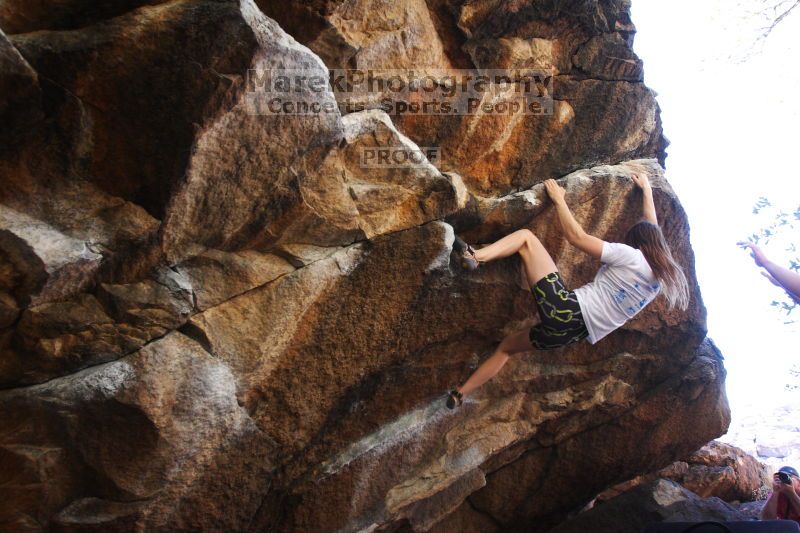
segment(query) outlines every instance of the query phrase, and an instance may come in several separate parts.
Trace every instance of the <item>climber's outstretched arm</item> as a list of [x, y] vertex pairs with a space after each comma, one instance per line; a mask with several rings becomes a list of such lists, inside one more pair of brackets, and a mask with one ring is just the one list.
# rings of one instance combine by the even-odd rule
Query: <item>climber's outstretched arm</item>
[[635, 184], [642, 190], [643, 196], [643, 218], [648, 221], [654, 224], [658, 224], [651, 186], [647, 175], [643, 174], [634, 174], [632, 178]]
[[597, 259], [600, 259], [604, 241], [585, 232], [578, 222], [575, 219], [566, 203], [564, 196], [566, 191], [556, 183], [555, 180], [550, 179], [545, 181], [545, 187], [550, 197], [555, 204], [559, 222], [567, 240], [575, 247]]

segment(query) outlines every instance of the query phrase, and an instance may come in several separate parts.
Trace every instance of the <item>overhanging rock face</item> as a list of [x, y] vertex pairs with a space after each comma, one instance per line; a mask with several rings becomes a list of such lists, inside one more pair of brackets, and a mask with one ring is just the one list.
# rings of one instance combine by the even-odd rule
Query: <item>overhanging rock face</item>
[[[45, 13], [22, 1], [0, 5], [0, 118], [4, 125], [0, 173], [0, 529], [87, 531], [545, 531], [608, 486], [666, 465], [726, 431], [729, 420], [721, 356], [705, 334], [705, 312], [696, 282], [686, 214], [663, 175], [665, 141], [654, 94], [642, 84], [642, 64], [630, 49], [634, 30], [625, 1], [513, 2], [402, 1], [302, 2], [179, 0], [168, 2], [107, 2], [101, 10], [85, 0], [67, 0]], [[641, 198], [628, 178], [637, 171], [650, 175], [664, 232], [691, 283], [692, 300], [687, 312], [668, 312], [659, 300], [601, 343], [517, 357], [456, 412], [444, 408], [444, 391], [465, 379], [504, 335], [530, 324], [535, 310], [515, 256], [466, 274], [451, 254], [455, 232], [473, 243], [486, 243], [519, 228], [530, 228], [544, 241], [571, 287], [590, 281], [598, 265], [564, 242], [541, 181], [563, 177], [568, 202], [586, 231], [614, 242], [639, 218]], [[377, 108], [343, 114], [265, 116], [248, 113], [245, 77], [248, 69], [297, 69], [325, 76], [328, 68], [512, 69], [539, 66], [544, 57], [552, 74], [553, 115], [391, 116]], [[367, 169], [360, 158], [364, 149], [440, 147], [442, 159]], [[339, 95], [327, 90], [304, 96], [334, 108]]]

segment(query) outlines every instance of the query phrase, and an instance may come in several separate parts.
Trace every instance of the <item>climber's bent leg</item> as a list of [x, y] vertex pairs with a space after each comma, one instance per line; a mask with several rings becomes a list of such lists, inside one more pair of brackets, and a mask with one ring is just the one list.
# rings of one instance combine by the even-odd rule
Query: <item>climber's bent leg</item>
[[539, 239], [528, 228], [515, 231], [493, 243], [476, 251], [476, 258], [480, 261], [489, 261], [505, 257], [518, 252], [522, 259], [525, 272], [528, 282], [531, 287], [546, 275], [558, 270], [553, 260]]
[[458, 390], [462, 395], [466, 396], [497, 374], [507, 361], [510, 355], [522, 352], [529, 351], [533, 349], [529, 339], [529, 328], [510, 334], [503, 339], [490, 357], [485, 361], [481, 365]]

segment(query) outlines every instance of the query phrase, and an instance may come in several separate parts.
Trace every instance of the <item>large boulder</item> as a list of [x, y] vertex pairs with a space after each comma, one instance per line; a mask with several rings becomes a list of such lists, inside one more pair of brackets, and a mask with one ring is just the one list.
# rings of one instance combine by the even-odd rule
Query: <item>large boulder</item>
[[746, 502], [757, 500], [771, 491], [772, 473], [768, 467], [739, 448], [717, 441], [712, 441], [698, 450], [657, 472], [641, 476], [606, 490], [597, 497], [597, 502], [606, 501], [636, 486], [659, 478], [672, 480], [701, 497], [717, 497], [728, 502]]
[[[729, 420], [721, 355], [706, 336], [705, 313], [695, 275], [686, 214], [664, 176], [662, 131], [654, 94], [641, 83], [640, 64], [631, 50], [633, 30], [625, 1], [514, 2], [259, 2], [269, 18], [250, 0], [113, 1], [94, 8], [84, 0], [62, 0], [48, 10], [11, 0], [0, 9], [0, 61], [9, 66], [0, 114], [27, 131], [0, 154], [0, 420], [0, 528], [19, 530], [107, 531], [160, 530], [388, 531], [472, 528], [545, 531], [607, 487], [677, 461], [726, 430]], [[452, 252], [456, 232], [478, 246], [524, 227], [539, 235], [572, 287], [590, 281], [599, 265], [565, 243], [541, 181], [561, 177], [576, 218], [591, 233], [616, 242], [641, 215], [641, 196], [629, 179], [634, 172], [650, 175], [663, 232], [690, 280], [689, 309], [669, 311], [660, 299], [602, 342], [516, 357], [456, 413], [443, 408], [444, 391], [465, 379], [507, 333], [531, 326], [535, 307], [516, 255], [465, 273]], [[266, 72], [289, 70], [322, 80], [333, 66], [406, 69], [424, 61], [431, 73], [457, 69], [536, 69], [549, 58], [553, 75], [543, 82], [553, 115], [392, 116], [375, 107], [348, 113], [334, 87], [300, 87], [296, 97], [321, 113], [277, 113], [261, 106]], [[372, 163], [365, 154], [398, 151], [420, 157]], [[441, 149], [439, 160], [426, 157], [429, 148]]]
[[771, 488], [772, 473], [767, 466], [738, 448], [717, 441], [713, 441], [685, 459], [688, 471], [674, 479], [688, 489], [702, 497], [715, 496], [726, 501], [754, 501]]

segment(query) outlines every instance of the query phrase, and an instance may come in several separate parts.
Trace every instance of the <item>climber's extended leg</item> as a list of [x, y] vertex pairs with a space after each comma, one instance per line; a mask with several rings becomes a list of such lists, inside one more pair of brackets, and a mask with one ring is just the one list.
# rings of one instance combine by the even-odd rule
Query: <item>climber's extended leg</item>
[[509, 234], [488, 246], [476, 250], [475, 254], [477, 261], [489, 261], [509, 256], [518, 252], [522, 259], [528, 282], [531, 287], [546, 275], [558, 270], [553, 260], [539, 239], [529, 229], [520, 229]]
[[491, 356], [485, 361], [481, 365], [468, 379], [462, 386], [457, 389], [462, 396], [466, 396], [472, 392], [498, 373], [511, 355], [522, 352], [529, 351], [534, 349], [529, 340], [529, 328], [524, 329], [506, 336], [500, 343]]
[[[529, 287], [534, 287], [539, 280], [558, 270], [553, 260], [538, 238], [529, 229], [520, 229], [483, 248], [475, 251], [475, 260], [482, 262], [507, 257], [515, 253], [520, 253]], [[526, 328], [509, 335], [503, 339], [493, 353], [469, 378], [461, 387], [450, 392], [447, 404], [451, 409], [460, 404], [462, 398], [475, 390], [498, 373], [512, 354], [534, 350], [530, 338], [530, 328]]]

